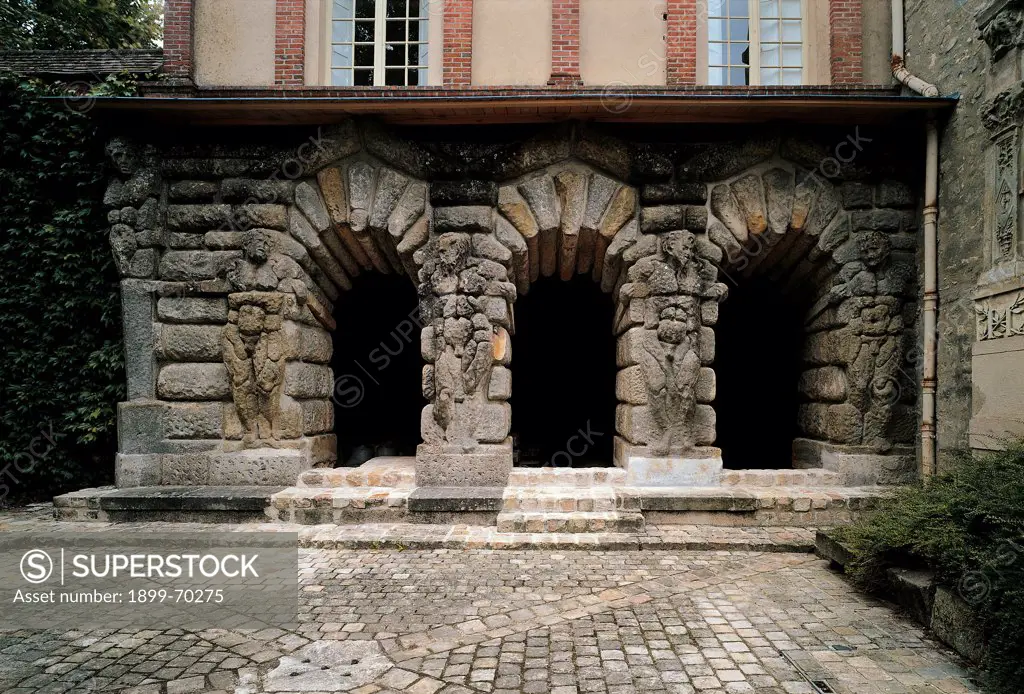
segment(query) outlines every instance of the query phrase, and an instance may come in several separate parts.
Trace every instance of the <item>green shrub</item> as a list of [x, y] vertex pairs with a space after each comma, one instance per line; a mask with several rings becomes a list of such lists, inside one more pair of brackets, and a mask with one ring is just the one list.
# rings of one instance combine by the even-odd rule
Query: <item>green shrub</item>
[[124, 398], [124, 378], [117, 277], [107, 239], [108, 226], [102, 204], [106, 175], [103, 137], [95, 121], [58, 99], [45, 101], [44, 97], [62, 93], [61, 86], [0, 74], [0, 213], [0, 336], [4, 357], [0, 364], [0, 500], [42, 498], [64, 490], [110, 480], [116, 444], [116, 403]]
[[951, 471], [923, 485], [901, 489], [886, 507], [863, 521], [836, 531], [836, 537], [851, 548], [855, 557], [845, 570], [854, 580], [869, 591], [884, 588], [886, 569], [898, 562], [902, 566], [915, 563], [930, 568], [941, 582], [956, 591], [973, 606], [984, 624], [987, 640], [986, 656], [982, 665], [994, 692], [1020, 692], [1024, 676], [1024, 586], [1024, 442], [1011, 443], [1005, 452], [959, 456]]

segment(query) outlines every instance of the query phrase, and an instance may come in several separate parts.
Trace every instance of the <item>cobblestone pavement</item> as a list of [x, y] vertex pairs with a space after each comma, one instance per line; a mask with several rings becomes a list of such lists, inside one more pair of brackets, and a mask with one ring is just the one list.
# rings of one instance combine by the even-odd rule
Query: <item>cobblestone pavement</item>
[[977, 692], [954, 657], [928, 638], [923, 630], [882, 603], [857, 593], [822, 561], [809, 554], [654, 550], [643, 551], [302, 549], [300, 553], [300, 623], [294, 630], [184, 632], [172, 629], [70, 631], [66, 632], [0, 631], [0, 691], [16, 694], [60, 692], [123, 692], [144, 693], [322, 691], [442, 693], [469, 692], [642, 692], [814, 694], [831, 691], [847, 694]]

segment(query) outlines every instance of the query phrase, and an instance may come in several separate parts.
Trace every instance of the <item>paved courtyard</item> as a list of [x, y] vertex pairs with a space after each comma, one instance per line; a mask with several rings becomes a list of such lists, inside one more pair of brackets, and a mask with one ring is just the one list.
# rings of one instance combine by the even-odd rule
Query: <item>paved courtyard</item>
[[0, 691], [15, 694], [62, 692], [135, 692], [144, 693], [322, 691], [442, 693], [471, 692], [672, 692], [718, 694], [723, 692], [891, 694], [977, 691], [956, 658], [888, 606], [857, 593], [823, 561], [810, 554], [672, 550], [602, 551], [439, 549], [435, 550], [300, 549], [300, 626], [294, 630], [184, 632], [173, 629], [67, 631], [63, 632], [0, 631]]

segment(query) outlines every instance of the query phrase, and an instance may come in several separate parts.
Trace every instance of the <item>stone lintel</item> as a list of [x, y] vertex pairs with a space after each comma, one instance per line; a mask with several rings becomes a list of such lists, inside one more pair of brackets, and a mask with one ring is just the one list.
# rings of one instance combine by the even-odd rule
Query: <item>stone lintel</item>
[[503, 444], [479, 445], [468, 452], [459, 447], [445, 444], [422, 444], [417, 447], [416, 464], [416, 486], [421, 487], [503, 487], [507, 484], [509, 475], [513, 466], [513, 453], [511, 440], [507, 439]]

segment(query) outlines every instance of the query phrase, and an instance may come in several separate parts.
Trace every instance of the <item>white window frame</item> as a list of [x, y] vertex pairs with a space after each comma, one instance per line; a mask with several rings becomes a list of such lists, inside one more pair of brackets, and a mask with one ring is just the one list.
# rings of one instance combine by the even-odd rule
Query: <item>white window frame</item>
[[[760, 0], [748, 0], [749, 44], [749, 66], [750, 77], [747, 85], [713, 85], [710, 81], [710, 56], [709, 11], [707, 3], [700, 3], [701, 9], [698, 24], [698, 74], [703, 76], [702, 81], [704, 85], [726, 88], [742, 88], [746, 86], [766, 86], [783, 88], [788, 85], [763, 85], [761, 81]], [[801, 86], [809, 84], [813, 57], [809, 39], [812, 20], [810, 4], [814, 0], [801, 0]]]
[[[388, 42], [386, 37], [387, 21], [387, 0], [375, 0], [373, 82], [372, 87], [386, 86], [386, 50]], [[425, 25], [426, 31], [418, 42], [426, 46], [426, 63], [416, 66], [424, 80], [415, 86], [424, 86], [431, 83], [432, 65], [435, 59], [431, 28], [435, 23], [440, 25], [442, 17], [427, 11], [418, 21]], [[327, 48], [322, 52], [327, 85], [334, 86], [333, 79], [333, 42], [334, 4], [333, 0], [324, 0], [325, 21], [322, 35], [323, 45]], [[353, 33], [351, 44], [353, 52], [353, 65], [348, 68], [355, 76], [355, 49], [357, 44], [355, 40], [355, 19], [351, 18]], [[401, 44], [407, 47], [410, 42], [406, 41]], [[354, 11], [357, 0], [352, 0]], [[402, 65], [406, 72], [410, 67]]]

